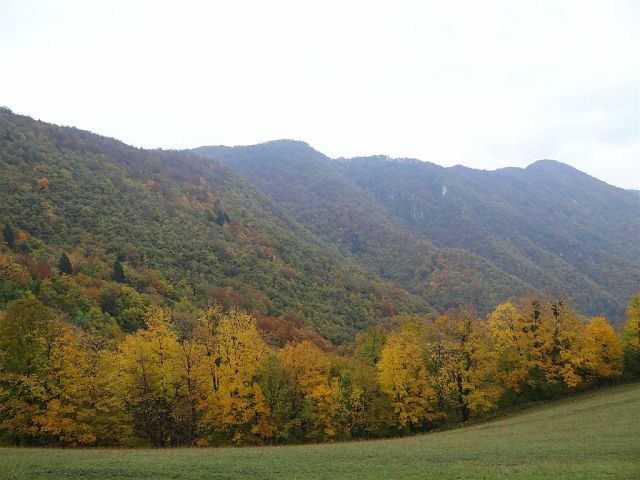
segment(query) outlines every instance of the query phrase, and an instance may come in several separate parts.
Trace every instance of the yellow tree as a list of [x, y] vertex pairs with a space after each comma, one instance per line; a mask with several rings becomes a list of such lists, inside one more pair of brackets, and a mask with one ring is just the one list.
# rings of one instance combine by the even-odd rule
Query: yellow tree
[[47, 339], [51, 342], [47, 347], [49, 358], [48, 366], [42, 371], [43, 383], [48, 396], [46, 407], [42, 413], [34, 417], [34, 421], [39, 427], [41, 432], [51, 435], [62, 443], [72, 445], [89, 445], [95, 443], [96, 437], [92, 424], [92, 420], [95, 414], [95, 371], [93, 367], [92, 353], [87, 346], [87, 335], [80, 330], [58, 320], [54, 326], [55, 338]]
[[206, 390], [207, 378], [201, 374], [205, 356], [205, 348], [193, 338], [181, 338], [179, 342], [178, 359], [180, 380], [178, 394], [179, 399], [174, 413], [183, 430], [182, 434], [184, 442], [189, 445], [194, 444], [198, 438], [198, 430], [201, 417], [200, 404]]
[[[258, 382], [257, 377], [262, 363], [268, 354], [268, 348], [260, 336], [253, 318], [247, 314], [236, 310], [224, 314], [215, 308], [205, 314], [196, 330], [196, 339], [200, 341], [205, 353], [201, 370], [208, 379], [206, 383], [207, 389], [200, 407], [203, 412], [203, 422], [213, 428], [232, 433], [234, 442], [247, 441], [251, 438], [268, 439], [273, 433], [273, 427], [269, 421], [268, 405]], [[201, 338], [197, 332], [202, 332]]]
[[111, 342], [99, 351], [96, 361], [96, 390], [97, 396], [94, 423], [99, 444], [131, 446], [139, 444], [140, 438], [136, 436], [133, 406], [126, 388], [120, 363], [122, 359], [121, 353], [116, 342]]
[[331, 371], [334, 375], [340, 390], [340, 406], [337, 410], [339, 427], [337, 434], [344, 438], [363, 438], [382, 431], [388, 431], [388, 426], [394, 423], [394, 414], [391, 410], [389, 400], [382, 392], [378, 380], [378, 369], [371, 363], [371, 359], [361, 355], [357, 352], [351, 357], [336, 357], [332, 363]]
[[305, 396], [310, 394], [314, 388], [321, 384], [326, 382], [331, 364], [329, 356], [313, 343], [306, 341], [295, 344], [288, 344], [276, 353], [290, 381], [301, 394]]
[[491, 337], [485, 324], [481, 322], [470, 309], [461, 309], [450, 314], [439, 318], [435, 321], [431, 330], [434, 338], [439, 338], [444, 348], [442, 371], [449, 383], [448, 390], [454, 394], [451, 401], [460, 414], [462, 421], [466, 422], [472, 414], [482, 413], [494, 409], [501, 392], [497, 379], [496, 359]]
[[636, 374], [640, 374], [640, 292], [633, 294], [626, 310], [627, 319], [624, 327], [623, 336], [625, 355], [625, 360], [630, 370]]
[[429, 384], [428, 374], [423, 361], [421, 342], [423, 337], [414, 325], [407, 325], [398, 332], [393, 333], [388, 337], [377, 365], [381, 390], [390, 397], [394, 411], [397, 416], [399, 426], [403, 428], [407, 427], [414, 430], [437, 418], [435, 410], [436, 398], [435, 391]]
[[119, 395], [132, 417], [136, 434], [145, 439], [155, 446], [175, 445], [181, 442], [177, 435], [178, 428], [175, 416], [176, 400], [181, 387], [180, 356], [180, 348], [176, 334], [171, 328], [169, 315], [160, 307], [152, 306], [147, 311], [144, 317], [146, 328], [129, 335], [121, 343], [115, 356], [115, 367], [111, 371], [110, 385], [115, 395]]
[[560, 382], [568, 388], [574, 388], [584, 380], [580, 372], [586, 368], [586, 342], [585, 325], [574, 310], [563, 301], [546, 301], [541, 329], [542, 353], [540, 365], [547, 381], [553, 384]]
[[58, 319], [53, 311], [47, 308], [33, 297], [9, 303], [6, 314], [0, 320], [0, 350], [3, 354], [0, 359], [0, 429], [10, 432], [16, 442], [40, 439], [70, 445], [93, 444], [96, 439], [91, 423], [94, 412], [93, 380], [94, 376], [84, 334], [80, 331]]
[[343, 420], [346, 414], [346, 407], [343, 401], [341, 389], [337, 378], [331, 377], [318, 385], [311, 391], [309, 398], [313, 405], [313, 428], [310, 437], [320, 440], [323, 439], [331, 439], [340, 433], [344, 433], [343, 424]]
[[623, 370], [623, 347], [620, 339], [613, 328], [604, 317], [595, 317], [591, 319], [586, 328], [587, 340], [587, 363], [590, 371], [595, 377], [604, 378], [613, 378], [621, 375]]
[[499, 377], [505, 388], [520, 394], [529, 379], [529, 373], [532, 366], [531, 347], [534, 339], [527, 335], [529, 327], [522, 314], [511, 302], [500, 304], [489, 316], [488, 327], [493, 339], [497, 356], [497, 366]]
[[277, 357], [282, 368], [288, 390], [288, 398], [290, 417], [284, 425], [278, 425], [285, 433], [294, 438], [304, 436], [315, 439], [330, 438], [338, 432], [339, 396], [339, 386], [330, 378], [331, 356], [309, 341], [304, 341], [296, 344], [287, 344], [277, 352]]

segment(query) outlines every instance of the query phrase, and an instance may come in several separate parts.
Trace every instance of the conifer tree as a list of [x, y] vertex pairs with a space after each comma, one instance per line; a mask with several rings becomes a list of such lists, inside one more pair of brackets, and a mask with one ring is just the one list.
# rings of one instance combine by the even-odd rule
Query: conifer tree
[[71, 275], [73, 272], [72, 266], [70, 260], [68, 256], [65, 252], [63, 252], [59, 260], [59, 270], [61, 274], [66, 274]]
[[118, 260], [116, 260], [113, 265], [112, 279], [117, 282], [122, 283], [126, 283], [126, 278], [122, 262]]
[[4, 239], [7, 244], [10, 248], [14, 248], [15, 246], [16, 237], [15, 232], [12, 227], [8, 224], [5, 226], [3, 234], [4, 234]]

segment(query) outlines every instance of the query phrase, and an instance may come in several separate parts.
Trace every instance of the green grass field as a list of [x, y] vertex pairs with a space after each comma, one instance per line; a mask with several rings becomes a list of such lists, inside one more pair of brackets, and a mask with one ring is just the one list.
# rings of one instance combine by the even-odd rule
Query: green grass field
[[531, 409], [494, 421], [449, 431], [392, 440], [282, 447], [133, 450], [0, 449], [0, 479], [308, 479], [376, 478], [381, 479], [496, 479], [505, 478], [528, 479], [640, 479], [640, 383], [607, 389]]

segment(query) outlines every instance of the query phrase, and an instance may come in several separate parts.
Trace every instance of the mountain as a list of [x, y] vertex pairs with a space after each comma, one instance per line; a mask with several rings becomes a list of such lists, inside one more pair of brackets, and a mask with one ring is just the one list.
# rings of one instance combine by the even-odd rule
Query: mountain
[[379, 202], [404, 220], [406, 227], [441, 246], [455, 246], [475, 253], [538, 289], [569, 295], [582, 310], [590, 314], [602, 312], [617, 316], [625, 302], [640, 283], [640, 242], [632, 240], [640, 238], [640, 201], [623, 190], [612, 187], [569, 166], [553, 161], [539, 161], [524, 169], [510, 168], [486, 172], [462, 167], [444, 168], [422, 162], [389, 162], [378, 159], [354, 159], [341, 162], [346, 175], [361, 187], [374, 194]]
[[455, 248], [437, 248], [427, 239], [406, 228], [402, 219], [377, 202], [373, 194], [357, 186], [343, 171], [339, 163], [314, 150], [302, 142], [276, 141], [260, 145], [241, 147], [200, 147], [195, 152], [229, 165], [268, 195], [275, 202], [287, 210], [294, 218], [328, 244], [337, 247], [342, 256], [365, 268], [371, 273], [399, 285], [441, 311], [468, 303], [475, 304], [483, 313], [502, 300], [515, 296], [520, 296], [535, 289], [473, 253]]
[[69, 320], [86, 328], [134, 330], [142, 324], [143, 306], [153, 303], [169, 306], [175, 319], [187, 322], [198, 308], [216, 303], [252, 311], [261, 327], [279, 338], [322, 336], [338, 345], [349, 341], [361, 329], [385, 322], [397, 314], [434, 314], [468, 303], [484, 315], [501, 302], [536, 292], [568, 296], [585, 315], [605, 314], [617, 322], [631, 293], [640, 283], [639, 198], [554, 161], [537, 162], [525, 169], [505, 169], [487, 172], [460, 167], [444, 168], [427, 162], [383, 157], [331, 159], [302, 142], [286, 140], [245, 147], [202, 147], [189, 151], [144, 150], [76, 128], [55, 126], [0, 109], [0, 230], [0, 311], [12, 299], [31, 294], [63, 313]]
[[[126, 323], [125, 311], [118, 313], [117, 305], [126, 295], [111, 282], [111, 264], [122, 260], [130, 284], [148, 301], [180, 306], [181, 302], [203, 306], [213, 303], [241, 307], [260, 314], [302, 323], [337, 343], [347, 340], [359, 329], [381, 321], [388, 301], [398, 306], [398, 312], [430, 311], [430, 305], [340, 256], [335, 249], [320, 241], [281, 207], [231, 169], [215, 161], [202, 162], [202, 158], [190, 152], [143, 150], [86, 131], [47, 124], [3, 110], [0, 116], [0, 225], [16, 230], [21, 241], [12, 247], [0, 241], [0, 262], [8, 256], [31, 273], [35, 291], [43, 284], [57, 296], [56, 306], [70, 304], [67, 312], [77, 323], [102, 321], [103, 315], [112, 315]], [[51, 276], [62, 252], [70, 252], [78, 274], [63, 281]], [[16, 290], [8, 266], [0, 274], [0, 309]], [[116, 289], [110, 300], [104, 296]]]
[[482, 311], [496, 302], [524, 292], [539, 291], [569, 298], [587, 315], [607, 314], [615, 321], [620, 319], [627, 300], [640, 283], [640, 243], [633, 240], [640, 238], [640, 200], [633, 194], [606, 184], [564, 164], [548, 160], [536, 162], [525, 169], [510, 168], [493, 171], [481, 171], [459, 166], [448, 168], [412, 159], [391, 159], [383, 156], [331, 160], [302, 142], [278, 141], [247, 147], [199, 147], [194, 152], [229, 165], [322, 239], [337, 246], [343, 255], [381, 277], [400, 284], [409, 291], [422, 296], [439, 310], [457, 303], [474, 303]]

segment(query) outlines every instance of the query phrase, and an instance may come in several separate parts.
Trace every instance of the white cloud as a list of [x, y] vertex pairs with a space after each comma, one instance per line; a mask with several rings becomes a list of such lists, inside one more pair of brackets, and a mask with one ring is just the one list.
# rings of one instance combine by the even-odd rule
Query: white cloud
[[76, 125], [141, 146], [186, 147], [208, 144], [244, 144], [285, 137], [305, 140], [333, 157], [378, 153], [415, 157], [446, 165], [460, 163], [480, 168], [523, 165], [540, 158], [557, 158], [615, 185], [639, 188], [638, 102], [639, 64], [638, 1], [627, 1], [339, 2], [253, 1], [111, 2], [0, 0], [0, 102], [20, 112], [58, 123]]

